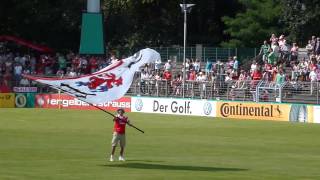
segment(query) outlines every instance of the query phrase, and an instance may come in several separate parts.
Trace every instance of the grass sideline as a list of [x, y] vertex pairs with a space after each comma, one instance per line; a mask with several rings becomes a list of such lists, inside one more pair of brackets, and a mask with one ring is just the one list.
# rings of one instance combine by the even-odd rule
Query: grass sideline
[[111, 118], [98, 111], [56, 110], [48, 109], [0, 109], [0, 179], [16, 180], [27, 179], [33, 180], [92, 179], [127, 179], [134, 180], [153, 179], [157, 180], [170, 179], [247, 179], [320, 179], [320, 125], [264, 121], [223, 120], [203, 117], [180, 116], [128, 113], [129, 117], [136, 126], [146, 131], [145, 135], [132, 128], [127, 127], [127, 141], [126, 162], [106, 162], [106, 156], [110, 150], [112, 127]]

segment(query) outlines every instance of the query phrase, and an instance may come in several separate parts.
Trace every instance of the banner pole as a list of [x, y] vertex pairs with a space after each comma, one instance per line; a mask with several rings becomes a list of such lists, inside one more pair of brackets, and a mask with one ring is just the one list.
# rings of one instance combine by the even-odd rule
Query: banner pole
[[[97, 106], [91, 103], [81, 99], [79, 99], [79, 100], [84, 102], [104, 112], [112, 116], [112, 117], [116, 117], [115, 115], [109, 112], [104, 109]], [[50, 86], [48, 86], [56, 89], [58, 89], [59, 93], [59, 100], [60, 98], [61, 91], [63, 91], [70, 94], [74, 94], [69, 91], [65, 90], [64, 90], [58, 87]], [[141, 133], [145, 133], [144, 131], [135, 126], [130, 123], [127, 122], [127, 124], [131, 127], [132, 127], [137, 130], [141, 132]], [[61, 102], [61, 101], [62, 100], [58, 101]], [[60, 106], [60, 103], [59, 104]]]
[[59, 102], [58, 100], [59, 104], [58, 102], [58, 108], [61, 109], [61, 90], [59, 88], [58, 92], [58, 96]]

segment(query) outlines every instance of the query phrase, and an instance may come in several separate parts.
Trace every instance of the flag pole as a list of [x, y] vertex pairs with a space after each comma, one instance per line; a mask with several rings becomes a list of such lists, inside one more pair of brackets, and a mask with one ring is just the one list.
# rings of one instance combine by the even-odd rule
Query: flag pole
[[[84, 102], [96, 108], [97, 109], [98, 109], [112, 116], [112, 117], [116, 117], [115, 115], [109, 112], [104, 109], [93, 104], [84, 100], [80, 99], [79, 100]], [[125, 122], [131, 127], [132, 127], [137, 130], [141, 132], [141, 133], [145, 133], [145, 132], [132, 124], [128, 122]], [[75, 94], [71, 92], [60, 88], [59, 87], [49, 86], [51, 87], [60, 90], [58, 91], [63, 91], [70, 94]]]

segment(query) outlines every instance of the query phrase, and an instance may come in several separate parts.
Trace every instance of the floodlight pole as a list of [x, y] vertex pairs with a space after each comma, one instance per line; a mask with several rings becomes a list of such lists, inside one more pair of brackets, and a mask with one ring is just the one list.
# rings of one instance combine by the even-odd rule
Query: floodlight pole
[[185, 90], [186, 74], [186, 51], [187, 35], [187, 15], [188, 11], [191, 11], [191, 7], [195, 5], [196, 4], [186, 4], [186, 0], [184, 0], [182, 5], [181, 3], [180, 6], [184, 14], [184, 43], [183, 47], [184, 51], [183, 52], [183, 71], [182, 88], [182, 96], [184, 99], [185, 95]]
[[183, 9], [184, 13], [184, 44], [183, 59], [183, 95], [182, 93], [184, 99], [185, 96], [185, 89], [186, 73], [186, 46], [187, 30], [187, 8], [185, 8], [185, 2], [184, 4], [184, 11]]

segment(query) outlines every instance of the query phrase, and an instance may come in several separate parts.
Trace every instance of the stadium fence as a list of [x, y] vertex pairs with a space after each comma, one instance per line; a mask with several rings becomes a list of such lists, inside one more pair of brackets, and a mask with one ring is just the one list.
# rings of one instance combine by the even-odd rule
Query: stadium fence
[[320, 88], [320, 82], [286, 82], [278, 85], [273, 82], [259, 81], [248, 80], [244, 81], [208, 81], [198, 82], [200, 81], [186, 81], [183, 88], [182, 83], [175, 83], [174, 81], [160, 80], [145, 80], [142, 82], [138, 77], [132, 85], [127, 94], [131, 96], [141, 96], [164, 97], [171, 97], [199, 99], [227, 100], [238, 101], [270, 102], [294, 103], [315, 104], [319, 104]]

